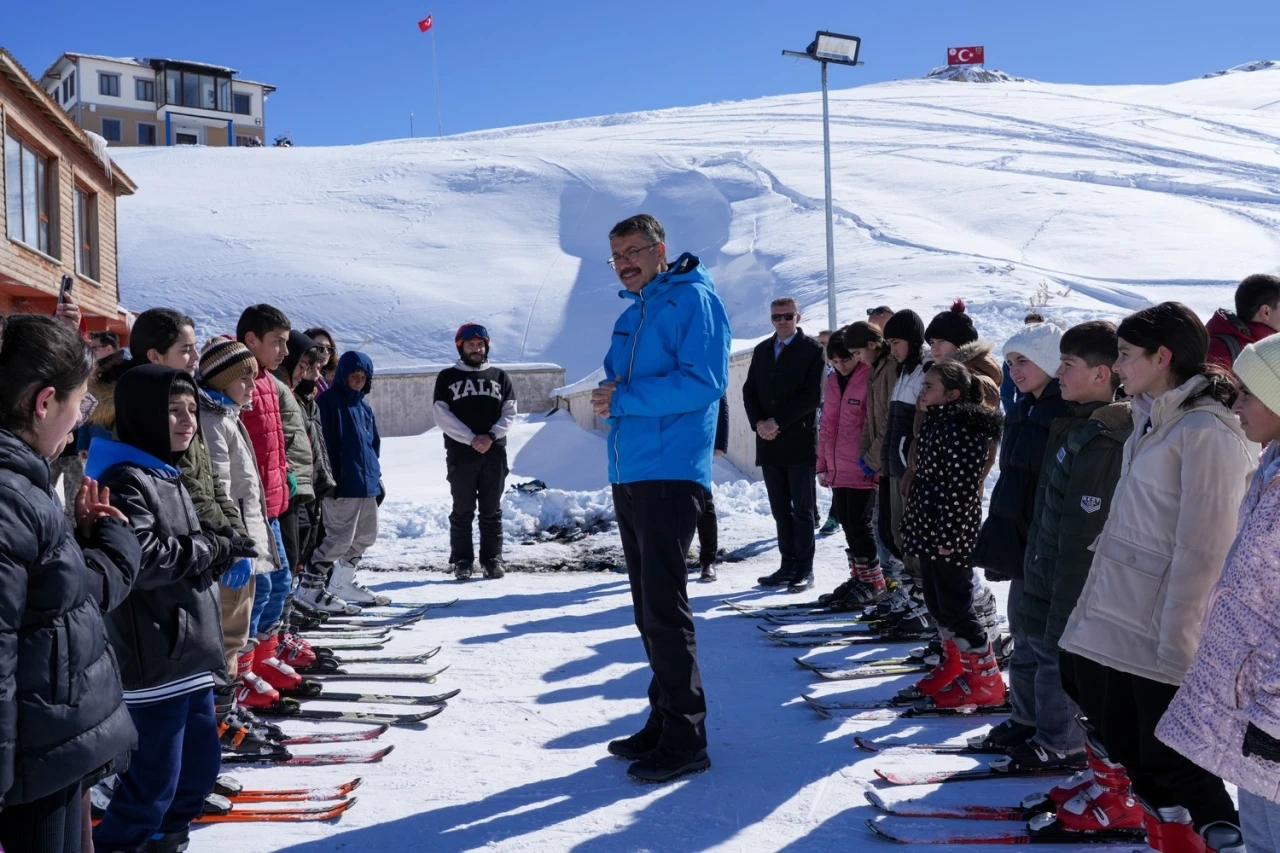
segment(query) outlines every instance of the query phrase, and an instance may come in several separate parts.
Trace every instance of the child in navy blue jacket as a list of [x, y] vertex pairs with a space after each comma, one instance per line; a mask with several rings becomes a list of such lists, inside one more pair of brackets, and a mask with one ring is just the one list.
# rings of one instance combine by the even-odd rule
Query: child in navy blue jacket
[[365, 552], [376, 540], [378, 528], [378, 505], [383, 495], [379, 457], [380, 439], [373, 410], [365, 400], [371, 388], [374, 370], [372, 360], [363, 352], [349, 351], [341, 356], [333, 385], [317, 399], [321, 424], [334, 478], [337, 483], [334, 495], [323, 500], [324, 539], [316, 549], [300, 583], [298, 595], [309, 603], [325, 593], [324, 586], [335, 576], [354, 585], [354, 570]]
[[214, 673], [225, 670], [217, 580], [236, 558], [257, 556], [252, 541], [234, 534], [229, 527], [217, 532], [204, 530], [177, 467], [196, 433], [197, 389], [187, 373], [159, 365], [145, 365], [123, 374], [115, 387], [117, 440], [98, 438], [92, 442], [85, 470], [110, 491], [110, 503], [124, 513], [141, 547], [142, 559], [131, 593], [107, 617], [108, 634], [120, 666], [125, 702], [140, 736], [126, 772], [121, 775], [106, 814], [93, 834], [97, 850], [183, 850], [190, 822], [200, 814], [221, 766], [221, 749], [213, 702]]

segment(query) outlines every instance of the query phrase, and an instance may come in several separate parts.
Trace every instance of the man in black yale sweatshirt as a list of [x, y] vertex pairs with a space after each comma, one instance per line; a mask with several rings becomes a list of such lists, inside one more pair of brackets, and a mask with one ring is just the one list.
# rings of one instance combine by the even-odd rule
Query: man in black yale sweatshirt
[[450, 566], [459, 581], [470, 580], [474, 565], [472, 521], [479, 505], [480, 564], [486, 578], [495, 579], [503, 577], [502, 549], [503, 541], [501, 500], [507, 475], [506, 438], [517, 412], [512, 383], [504, 370], [488, 365], [490, 341], [486, 328], [474, 323], [465, 323], [454, 335], [460, 359], [439, 374], [434, 393], [434, 419], [444, 435], [448, 481], [451, 487], [453, 506], [450, 518]]

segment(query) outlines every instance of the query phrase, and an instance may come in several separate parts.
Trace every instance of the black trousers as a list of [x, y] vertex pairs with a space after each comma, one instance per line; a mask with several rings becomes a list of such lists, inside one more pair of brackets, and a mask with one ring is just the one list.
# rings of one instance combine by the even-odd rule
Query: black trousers
[[1177, 691], [1177, 686], [1154, 681], [1099, 665], [1105, 679], [1105, 694], [1100, 722], [1102, 739], [1111, 759], [1126, 767], [1135, 793], [1153, 808], [1181, 806], [1189, 810], [1196, 830], [1215, 821], [1226, 821], [1238, 825], [1238, 814], [1221, 779], [1195, 764], [1156, 738], [1155, 729]]
[[686, 556], [704, 507], [705, 489], [695, 481], [663, 480], [613, 485], [613, 497], [616, 516], [631, 587], [634, 617], [653, 673], [647, 693], [651, 708], [646, 728], [661, 728], [661, 742], [676, 749], [695, 751], [706, 748], [706, 702], [698, 663], [693, 615], [688, 598]]
[[985, 646], [988, 640], [985, 629], [978, 618], [974, 605], [975, 581], [971, 563], [967, 561], [957, 562], [946, 562], [937, 557], [925, 556], [919, 558], [921, 569], [926, 607], [937, 622], [973, 649], [979, 649]]
[[448, 478], [452, 495], [452, 511], [450, 515], [450, 563], [474, 563], [474, 549], [471, 525], [479, 507], [480, 561], [482, 565], [502, 557], [503, 539], [501, 501], [508, 469], [505, 446], [494, 445], [486, 454], [448, 453], [446, 461]]
[[1089, 721], [1099, 739], [1105, 745], [1102, 728], [1102, 720], [1105, 714], [1106, 690], [1106, 669], [1092, 660], [1071, 653], [1059, 650], [1059, 672], [1064, 691], [1079, 707], [1082, 713]]
[[837, 487], [832, 489], [832, 508], [844, 532], [849, 551], [858, 562], [869, 564], [879, 560], [872, 525], [872, 517], [876, 493], [875, 489], [860, 489]]
[[299, 570], [300, 556], [301, 552], [299, 536], [299, 514], [301, 503], [296, 497], [291, 500], [288, 508], [278, 517], [283, 545], [291, 574], [296, 576]]
[[881, 476], [878, 489], [878, 501], [880, 509], [878, 516], [878, 531], [880, 539], [886, 550], [899, 560], [903, 559], [903, 554], [897, 544], [892, 514], [892, 498], [890, 490], [895, 487], [886, 471]]
[[697, 520], [697, 535], [699, 546], [699, 563], [704, 568], [714, 564], [718, 550], [718, 524], [712, 491], [704, 488], [704, 508]]
[[812, 572], [815, 546], [815, 525], [816, 473], [813, 465], [790, 465], [786, 466], [761, 466], [772, 513], [776, 524], [782, 567], [789, 568], [801, 576]]
[[323, 538], [323, 526], [321, 512], [322, 501], [318, 500], [313, 502], [301, 504], [298, 509], [297, 518], [297, 529], [299, 556], [299, 561], [304, 567], [308, 565], [314, 552]]
[[0, 847], [7, 853], [80, 853], [82, 842], [82, 817], [81, 784], [78, 783], [29, 803], [13, 805], [6, 804], [0, 815]]

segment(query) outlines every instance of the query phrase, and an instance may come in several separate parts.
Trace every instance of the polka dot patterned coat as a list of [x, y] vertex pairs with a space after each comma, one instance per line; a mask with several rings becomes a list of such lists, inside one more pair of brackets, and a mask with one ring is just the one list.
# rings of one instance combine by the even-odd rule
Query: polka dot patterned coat
[[[954, 403], [928, 408], [918, 436], [917, 468], [902, 523], [904, 550], [910, 556], [939, 558], [944, 562], [969, 565], [981, 522], [981, 489], [989, 452], [1001, 434], [1001, 416], [996, 412], [971, 403]], [[939, 548], [952, 552], [946, 556], [940, 553]]]

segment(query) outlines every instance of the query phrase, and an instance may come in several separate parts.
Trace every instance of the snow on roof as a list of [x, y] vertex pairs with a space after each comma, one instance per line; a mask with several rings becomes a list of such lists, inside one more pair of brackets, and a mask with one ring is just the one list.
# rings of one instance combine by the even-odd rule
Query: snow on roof
[[1028, 79], [1010, 75], [1002, 71], [970, 65], [963, 66], [943, 66], [935, 68], [925, 75], [925, 79], [930, 79], [963, 82], [990, 83], [997, 82], [1035, 82]]
[[1229, 74], [1253, 72], [1263, 70], [1280, 69], [1280, 60], [1260, 60], [1232, 67], [1228, 69], [1215, 71], [1204, 75], [1205, 79], [1223, 76]]
[[113, 175], [113, 162], [109, 153], [107, 140], [97, 133], [86, 129], [84, 132], [94, 150], [95, 155], [102, 164], [109, 178]]

